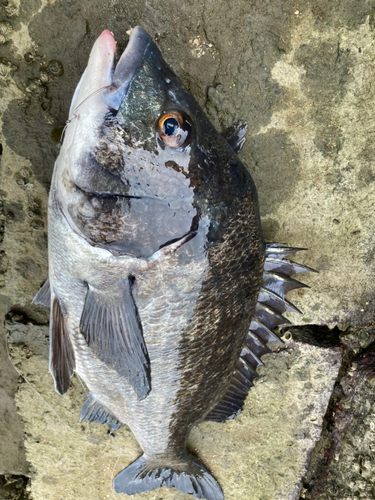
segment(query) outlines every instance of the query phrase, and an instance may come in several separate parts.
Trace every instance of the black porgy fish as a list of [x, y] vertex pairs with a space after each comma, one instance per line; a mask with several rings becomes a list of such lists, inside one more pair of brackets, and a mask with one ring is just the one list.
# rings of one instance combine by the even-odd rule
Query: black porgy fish
[[49, 278], [33, 300], [51, 307], [50, 330], [50, 368], [57, 392], [63, 394], [69, 389], [71, 376], [75, 371], [91, 390], [80, 414], [81, 420], [110, 424], [115, 431], [124, 423], [129, 426], [144, 452], [141, 457], [117, 475], [114, 481], [114, 491], [131, 495], [163, 486], [173, 487], [199, 498], [219, 500], [224, 498], [221, 487], [208, 470], [186, 448], [186, 441], [192, 426], [205, 420], [221, 422], [233, 418], [240, 412], [263, 354], [270, 352], [267, 343], [281, 341], [271, 330], [288, 323], [281, 313], [297, 310], [284, 297], [290, 290], [304, 286], [289, 276], [309, 269], [284, 258], [297, 250], [281, 244], [265, 244], [262, 235], [256, 190], [250, 175], [237, 156], [243, 145], [246, 124], [239, 121], [222, 134], [217, 132], [195, 100], [164, 61], [156, 45], [141, 27], [132, 30], [128, 47], [115, 65], [116, 44], [112, 34], [105, 30], [94, 44], [87, 67], [75, 91], [63, 143], [54, 170], [49, 200]]

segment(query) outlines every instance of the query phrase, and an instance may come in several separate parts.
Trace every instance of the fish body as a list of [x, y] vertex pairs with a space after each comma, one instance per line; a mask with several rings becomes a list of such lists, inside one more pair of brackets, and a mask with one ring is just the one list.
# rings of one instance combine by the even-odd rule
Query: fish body
[[[67, 391], [74, 371], [85, 381], [91, 392], [81, 412], [81, 419], [109, 423], [116, 430], [122, 423], [129, 426], [143, 450], [143, 456], [119, 474], [114, 483], [115, 491], [132, 494], [162, 486], [176, 487], [199, 498], [218, 500], [224, 497], [220, 486], [205, 467], [186, 450], [186, 441], [192, 426], [206, 419], [221, 421], [237, 415], [255, 376], [260, 356], [269, 351], [265, 343], [279, 340], [270, 330], [286, 321], [279, 313], [296, 309], [284, 299], [287, 291], [302, 285], [289, 278], [290, 274], [308, 269], [282, 259], [293, 250], [280, 245], [266, 246], [262, 236], [256, 190], [250, 175], [235, 153], [243, 145], [244, 125], [238, 123], [223, 136], [216, 131], [192, 96], [164, 61], [156, 45], [142, 28], [134, 28], [126, 51], [115, 66], [115, 41], [110, 31], [104, 31], [93, 47], [88, 65], [75, 92], [63, 143], [53, 174], [48, 209], [49, 245], [49, 280], [34, 300], [51, 306], [50, 337], [50, 368], [58, 393]], [[278, 275], [274, 266], [285, 266]]]

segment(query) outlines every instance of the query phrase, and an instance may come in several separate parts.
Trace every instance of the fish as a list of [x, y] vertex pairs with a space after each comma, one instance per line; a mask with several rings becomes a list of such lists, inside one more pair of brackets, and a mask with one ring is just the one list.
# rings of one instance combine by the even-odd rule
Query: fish
[[48, 202], [48, 238], [49, 278], [34, 297], [34, 303], [50, 307], [50, 342], [49, 367], [57, 393], [64, 394], [69, 388], [73, 372], [82, 378], [90, 391], [80, 413], [80, 420], [111, 425], [112, 432], [127, 424], [143, 450], [143, 455], [116, 476], [113, 486], [116, 492], [131, 495], [165, 486], [208, 500], [222, 500], [224, 496], [222, 488], [207, 468], [186, 449], [186, 442], [192, 427], [203, 421], [225, 422], [240, 413], [249, 390], [253, 385], [263, 355], [270, 352], [269, 344], [282, 342], [272, 330], [290, 323], [282, 315], [286, 312], [300, 312], [285, 297], [289, 291], [306, 286], [290, 276], [313, 270], [285, 258], [300, 249], [276, 243], [265, 243], [262, 233], [256, 188], [249, 172], [237, 156], [245, 143], [246, 123], [240, 120], [221, 134], [216, 130], [192, 95], [166, 63], [154, 41], [144, 29], [136, 27], [131, 32], [127, 47], [116, 64], [116, 43], [111, 31], [104, 30], [93, 46], [87, 66], [75, 90], [59, 155], [55, 163]]

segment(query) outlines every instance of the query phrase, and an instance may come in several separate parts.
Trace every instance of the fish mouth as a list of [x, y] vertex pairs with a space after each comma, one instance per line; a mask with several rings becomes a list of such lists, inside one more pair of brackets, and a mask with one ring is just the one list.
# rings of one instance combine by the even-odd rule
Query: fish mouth
[[112, 109], [117, 110], [119, 109], [123, 100], [126, 95], [131, 84], [144, 58], [144, 56], [149, 46], [153, 41], [149, 34], [142, 28], [138, 26], [131, 30], [129, 41], [127, 46], [120, 58], [116, 66], [112, 77], [112, 81], [106, 90], [101, 93], [104, 100]]
[[76, 184], [74, 184], [78, 194], [82, 197], [90, 198], [89, 199], [94, 197], [103, 200], [115, 199], [120, 200], [152, 200], [161, 203], [169, 204], [175, 200], [172, 198], [166, 198], [155, 195], [140, 193], [133, 191], [129, 193], [113, 192], [102, 191], [98, 190], [90, 190], [83, 188]]

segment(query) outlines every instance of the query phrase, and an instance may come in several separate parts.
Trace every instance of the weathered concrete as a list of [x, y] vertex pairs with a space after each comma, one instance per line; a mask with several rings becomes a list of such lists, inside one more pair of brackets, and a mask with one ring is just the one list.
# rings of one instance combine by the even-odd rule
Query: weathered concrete
[[375, 423], [375, 349], [372, 345], [362, 353], [352, 356], [344, 362], [344, 368], [339, 375], [326, 417], [326, 421], [320, 442], [314, 451], [304, 483], [302, 497], [311, 500], [325, 500], [326, 498], [338, 500], [356, 498], [373, 499], [375, 495], [374, 475]]

